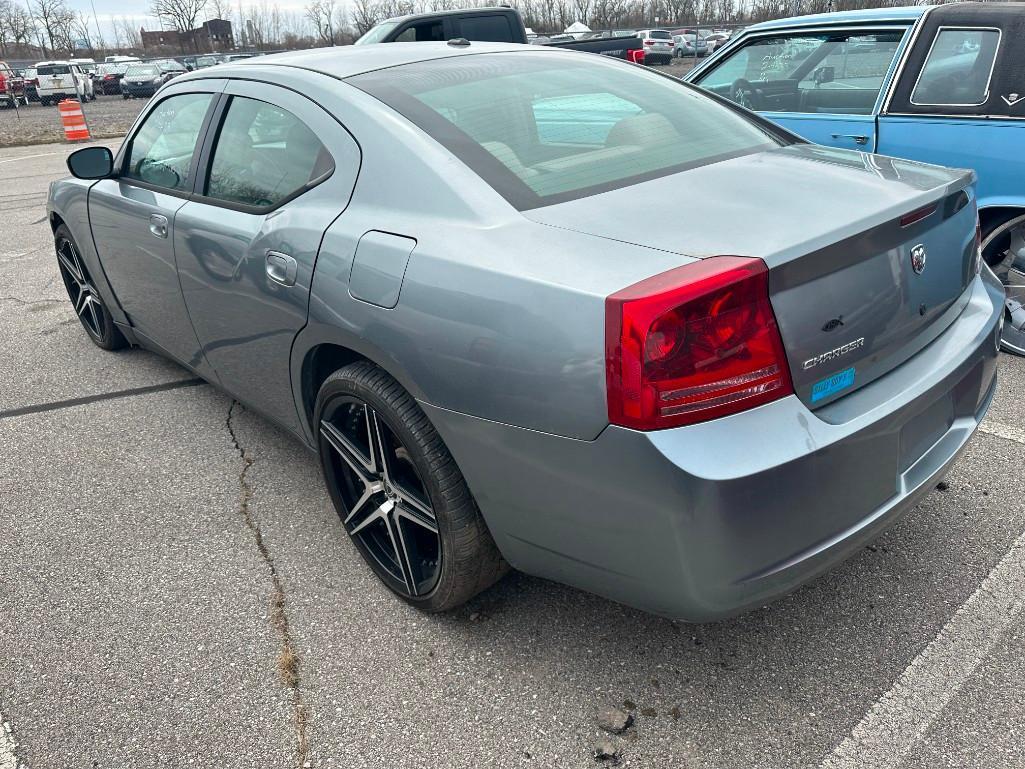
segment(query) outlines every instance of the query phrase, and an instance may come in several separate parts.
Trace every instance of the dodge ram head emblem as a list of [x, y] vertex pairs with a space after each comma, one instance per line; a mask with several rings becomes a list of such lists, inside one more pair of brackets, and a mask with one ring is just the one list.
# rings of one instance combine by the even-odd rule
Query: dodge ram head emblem
[[918, 244], [911, 249], [911, 263], [915, 274], [921, 274], [925, 269], [927, 257], [927, 253], [924, 244]]

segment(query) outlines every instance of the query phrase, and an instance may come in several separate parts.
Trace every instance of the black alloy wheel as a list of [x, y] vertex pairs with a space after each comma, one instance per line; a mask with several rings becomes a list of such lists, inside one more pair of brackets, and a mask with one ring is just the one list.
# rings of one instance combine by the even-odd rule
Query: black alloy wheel
[[423, 610], [434, 612], [455, 608], [496, 581], [508, 570], [449, 451], [415, 400], [385, 371], [364, 360], [347, 366], [329, 376], [320, 389], [314, 414], [321, 464], [329, 493], [346, 533], [382, 582], [401, 598]]
[[1025, 356], [1025, 215], [1011, 217], [990, 228], [982, 242], [982, 257], [1003, 284], [1006, 292], [1004, 329], [1002, 334], [1001, 345], [1005, 351]]
[[127, 343], [124, 337], [114, 324], [111, 316], [90, 278], [79, 252], [78, 248], [65, 225], [60, 225], [55, 234], [55, 247], [59, 270], [74, 310], [84, 329], [95, 344], [103, 349], [112, 350], [124, 347]]

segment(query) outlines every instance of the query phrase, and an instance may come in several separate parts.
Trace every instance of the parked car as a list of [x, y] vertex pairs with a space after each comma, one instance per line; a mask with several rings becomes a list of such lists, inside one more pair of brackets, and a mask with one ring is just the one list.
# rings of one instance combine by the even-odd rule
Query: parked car
[[673, 35], [673, 56], [680, 58], [687, 57], [702, 57], [707, 55], [707, 45], [704, 39], [688, 33], [688, 34]]
[[131, 63], [104, 63], [97, 66], [97, 75], [94, 81], [94, 87], [96, 91], [104, 95], [116, 95], [121, 93], [121, 80]]
[[725, 33], [712, 33], [705, 38], [707, 51], [709, 53], [713, 52], [718, 48], [723, 46], [729, 39], [729, 35]]
[[0, 101], [7, 107], [15, 107], [19, 104], [28, 105], [25, 81], [23, 77], [17, 74], [7, 63], [0, 61]]
[[[181, 76], [152, 99], [114, 157], [106, 147], [83, 148], [68, 158], [75, 178], [52, 184], [47, 205], [61, 276], [87, 335], [104, 350], [135, 343], [170, 356], [283, 427], [317, 452], [342, 528], [384, 584], [411, 604], [430, 612], [457, 606], [514, 567], [669, 616], [703, 621], [764, 604], [856, 551], [934, 487], [971, 437], [993, 398], [1003, 290], [989, 270], [979, 270], [974, 173], [804, 143], [772, 123], [661, 75], [606, 57], [520, 45], [428, 43], [281, 54]], [[547, 137], [537, 132], [536, 115], [562, 128]], [[680, 188], [702, 190], [680, 208]]]
[[186, 70], [181, 64], [167, 60], [161, 60], [152, 62], [131, 64], [126, 70], [121, 80], [121, 91], [124, 99], [135, 98], [149, 98], [163, 85], [179, 75], [185, 74]]
[[1018, 74], [1025, 68], [1025, 50], [1018, 43], [1018, 24], [1025, 7], [1019, 3], [958, 3], [949, 5], [891, 8], [835, 13], [766, 22], [749, 28], [729, 45], [684, 78], [757, 111], [814, 142], [975, 170], [980, 178], [978, 195], [985, 259], [1007, 288], [1003, 349], [1025, 355], [1025, 173], [1025, 85]]
[[25, 84], [26, 97], [29, 102], [39, 102], [38, 85], [38, 79], [36, 69], [33, 67], [25, 68], [23, 77]]
[[636, 37], [642, 40], [644, 53], [644, 64], [669, 64], [674, 56], [674, 42], [672, 34], [668, 30], [656, 29], [636, 31]]
[[356, 41], [355, 45], [392, 42], [419, 42], [444, 41], [459, 38], [476, 41], [528, 43], [526, 29], [518, 12], [509, 6], [443, 11], [390, 18], [378, 23]]
[[41, 104], [45, 106], [55, 105], [63, 99], [78, 99], [84, 102], [96, 99], [91, 78], [83, 72], [78, 65], [65, 61], [41, 62], [36, 65], [37, 90]]

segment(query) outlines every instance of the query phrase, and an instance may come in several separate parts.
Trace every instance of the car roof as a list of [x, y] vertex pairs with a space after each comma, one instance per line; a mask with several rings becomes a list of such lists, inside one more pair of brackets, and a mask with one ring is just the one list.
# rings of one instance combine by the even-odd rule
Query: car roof
[[[472, 42], [468, 45], [451, 45], [447, 43], [423, 42], [387, 43], [356, 46], [341, 46], [280, 53], [232, 61], [229, 66], [240, 71], [272, 66], [292, 67], [320, 73], [340, 79], [372, 71], [419, 62], [479, 54], [506, 52], [537, 52], [546, 50], [544, 46], [524, 44]], [[211, 76], [200, 72], [179, 77], [176, 83]], [[228, 65], [221, 65], [219, 76], [228, 75]]]
[[745, 31], [757, 31], [804, 26], [887, 21], [913, 21], [919, 18], [928, 10], [935, 6], [899, 6], [897, 7], [865, 9], [799, 16], [763, 22], [749, 27]]
[[458, 9], [452, 9], [401, 15], [382, 19], [379, 24], [429, 17], [459, 15], [469, 15], [492, 14], [496, 12], [508, 12], [516, 10], [509, 6], [489, 6], [489, 7]]

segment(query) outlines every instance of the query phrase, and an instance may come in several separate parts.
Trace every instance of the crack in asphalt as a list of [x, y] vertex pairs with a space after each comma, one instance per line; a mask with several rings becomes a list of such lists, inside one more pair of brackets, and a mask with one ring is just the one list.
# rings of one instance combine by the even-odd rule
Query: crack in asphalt
[[14, 302], [22, 306], [31, 306], [47, 304], [68, 304], [68, 299], [46, 299], [28, 300], [17, 296], [9, 295], [4, 296], [0, 296], [0, 301]]
[[249, 471], [256, 461], [240, 443], [232, 422], [236, 407], [243, 408], [238, 402], [233, 400], [229, 408], [225, 424], [233, 445], [241, 460], [243, 465], [238, 477], [240, 492], [240, 511], [247, 527], [253, 535], [260, 555], [268, 569], [272, 585], [270, 621], [281, 636], [282, 648], [278, 658], [278, 671], [283, 684], [291, 691], [297, 742], [296, 751], [296, 767], [302, 769], [306, 766], [309, 752], [308, 736], [309, 710], [303, 699], [301, 687], [300, 659], [296, 651], [286, 607], [286, 597], [281, 578], [258, 524], [255, 520], [249, 506], [254, 493], [247, 477]]

